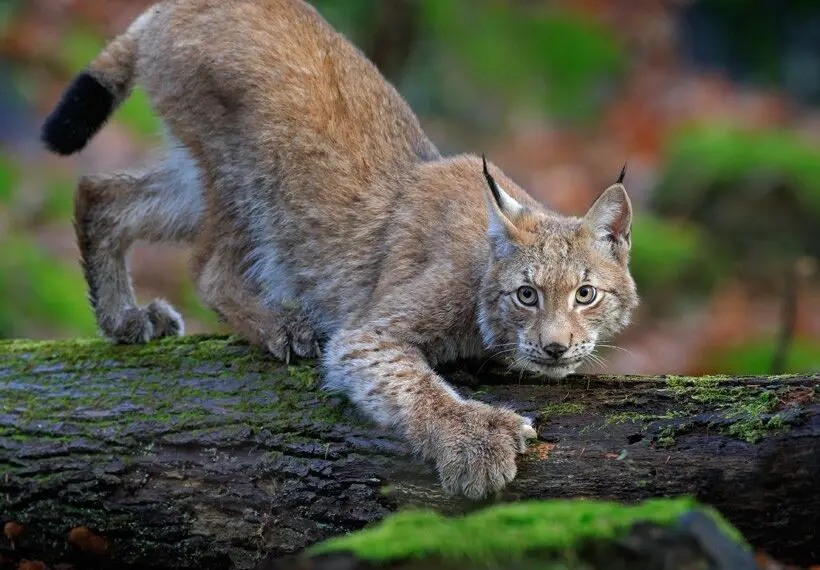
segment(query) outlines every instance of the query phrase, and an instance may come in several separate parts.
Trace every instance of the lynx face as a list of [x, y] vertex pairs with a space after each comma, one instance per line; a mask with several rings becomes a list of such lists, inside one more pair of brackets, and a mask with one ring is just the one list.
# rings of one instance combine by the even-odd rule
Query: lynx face
[[569, 218], [523, 206], [498, 186], [487, 172], [492, 200], [488, 199], [489, 219], [489, 236], [493, 253], [493, 261], [483, 285], [480, 323], [485, 344], [490, 354], [497, 354], [514, 368], [539, 372], [559, 378], [572, 372], [593, 353], [597, 342], [612, 337], [627, 325], [638, 302], [635, 284], [628, 270], [628, 258], [630, 239], [631, 206], [623, 186], [616, 184], [605, 191], [583, 218]]

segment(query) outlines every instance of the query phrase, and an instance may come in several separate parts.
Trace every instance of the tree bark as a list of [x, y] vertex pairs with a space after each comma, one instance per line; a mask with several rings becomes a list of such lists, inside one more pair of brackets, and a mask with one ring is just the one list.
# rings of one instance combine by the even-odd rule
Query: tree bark
[[[0, 522], [18, 524], [0, 538], [0, 556], [76, 563], [84, 561], [109, 568], [254, 568], [262, 558], [293, 554], [320, 540], [361, 528], [405, 506], [424, 506], [455, 515], [486, 505], [443, 495], [432, 468], [407, 454], [407, 446], [393, 434], [375, 427], [340, 397], [323, 394], [312, 362], [286, 366], [232, 338], [187, 337], [138, 347], [114, 346], [98, 341], [0, 343]], [[806, 564], [820, 560], [820, 375], [729, 378], [575, 376], [559, 382], [505, 372], [488, 364], [474, 363], [442, 370], [463, 395], [510, 407], [535, 418], [540, 438], [521, 459], [517, 478], [498, 500], [588, 497], [629, 502], [650, 497], [690, 495], [720, 511], [754, 545], [785, 561]]]

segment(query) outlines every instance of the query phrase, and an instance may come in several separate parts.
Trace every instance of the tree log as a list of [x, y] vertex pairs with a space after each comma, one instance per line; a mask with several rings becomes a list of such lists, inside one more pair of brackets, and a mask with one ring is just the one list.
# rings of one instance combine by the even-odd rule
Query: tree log
[[468, 363], [442, 371], [465, 396], [510, 406], [537, 421], [539, 439], [521, 459], [517, 478], [500, 497], [479, 503], [443, 495], [432, 467], [410, 456], [400, 438], [365, 421], [345, 399], [321, 392], [313, 363], [305, 361], [287, 366], [230, 337], [186, 337], [137, 347], [109, 345], [102, 341], [0, 342], [0, 523], [12, 523], [0, 539], [0, 557], [88, 563], [105, 568], [254, 568], [262, 558], [293, 554], [321, 540], [356, 530], [405, 506], [424, 506], [449, 515], [465, 513], [490, 502], [582, 497], [632, 502], [651, 497], [689, 495], [717, 509], [754, 545], [785, 561], [806, 564], [820, 560], [820, 375], [732, 378], [574, 376], [559, 382], [516, 373], [509, 375], [487, 363]]

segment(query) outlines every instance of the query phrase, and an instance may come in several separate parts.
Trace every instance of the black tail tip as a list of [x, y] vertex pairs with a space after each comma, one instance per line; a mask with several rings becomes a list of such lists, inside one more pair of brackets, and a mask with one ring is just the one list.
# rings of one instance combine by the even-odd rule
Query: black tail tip
[[60, 155], [69, 155], [82, 150], [105, 122], [113, 111], [115, 106], [115, 96], [88, 72], [84, 71], [77, 76], [66, 90], [56, 107], [44, 122], [41, 133], [41, 140], [49, 150]]

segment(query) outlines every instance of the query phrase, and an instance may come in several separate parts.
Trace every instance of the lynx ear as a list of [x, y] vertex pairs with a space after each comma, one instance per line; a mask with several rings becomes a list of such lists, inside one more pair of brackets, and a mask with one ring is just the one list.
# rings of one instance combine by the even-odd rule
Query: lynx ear
[[628, 252], [631, 245], [631, 236], [632, 208], [630, 200], [624, 186], [619, 182], [606, 189], [594, 203], [584, 217], [585, 224], [594, 232], [597, 237], [610, 243], [617, 257]]
[[482, 155], [484, 176], [487, 183], [489, 192], [485, 193], [488, 213], [488, 233], [496, 258], [503, 258], [512, 254], [515, 250], [514, 236], [517, 232], [514, 222], [525, 210], [523, 206], [499, 186], [489, 172], [486, 157]]

